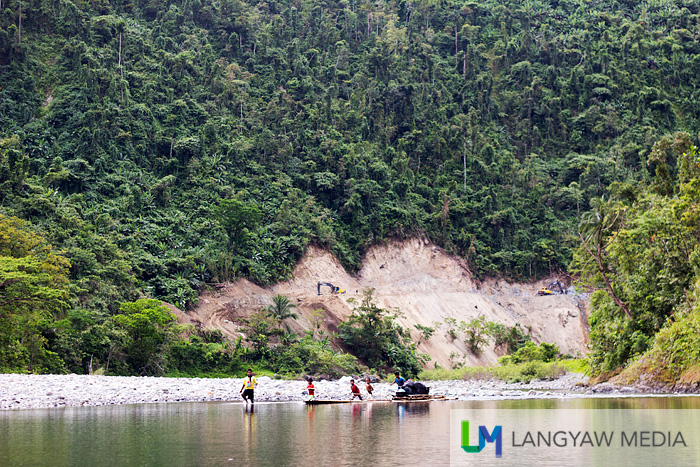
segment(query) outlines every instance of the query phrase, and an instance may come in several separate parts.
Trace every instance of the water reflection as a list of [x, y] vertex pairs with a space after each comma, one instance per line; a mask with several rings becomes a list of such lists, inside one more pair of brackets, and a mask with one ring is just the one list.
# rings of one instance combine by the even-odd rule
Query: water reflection
[[[255, 414], [255, 408], [254, 404], [245, 404], [244, 409], [242, 413], [243, 417], [243, 428], [242, 437], [243, 445], [246, 449], [245, 454], [246, 459], [253, 459], [258, 448], [258, 441], [257, 426]], [[241, 441], [233, 439], [232, 444], [233, 446]]]
[[651, 397], [647, 398], [481, 401], [461, 401], [418, 403], [397, 403], [385, 402], [316, 406], [309, 406], [299, 403], [245, 405], [238, 403], [194, 403], [14, 411], [0, 412], [0, 465], [30, 464], [43, 465], [170, 465], [175, 466], [208, 465], [296, 465], [309, 463], [334, 466], [368, 464], [375, 466], [406, 464], [406, 459], [430, 459], [431, 464], [446, 465], [449, 460], [449, 430], [450, 410], [454, 408], [529, 409], [631, 409], [700, 409], [700, 397]]

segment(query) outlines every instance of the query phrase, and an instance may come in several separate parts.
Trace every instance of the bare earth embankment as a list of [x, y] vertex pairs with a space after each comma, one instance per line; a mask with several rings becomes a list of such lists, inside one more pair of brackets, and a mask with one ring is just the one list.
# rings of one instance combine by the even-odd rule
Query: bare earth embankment
[[[585, 353], [588, 333], [584, 302], [573, 295], [536, 296], [536, 290], [548, 283], [509, 284], [504, 281], [476, 282], [463, 261], [447, 254], [438, 247], [420, 240], [411, 240], [374, 247], [368, 252], [357, 275], [349, 275], [329, 252], [312, 247], [295, 268], [292, 279], [268, 289], [259, 287], [249, 281], [241, 280], [204, 295], [197, 309], [186, 314], [178, 313], [182, 322], [191, 322], [221, 329], [232, 338], [241, 335], [237, 321], [271, 303], [271, 297], [278, 293], [288, 296], [297, 306], [298, 321], [289, 324], [297, 331], [312, 328], [311, 315], [313, 310], [323, 309], [323, 325], [327, 331], [335, 331], [339, 322], [349, 316], [353, 309], [350, 298], [361, 300], [363, 288], [375, 288], [374, 299], [379, 306], [388, 309], [398, 308], [403, 315], [398, 323], [411, 330], [414, 341], [419, 341], [419, 333], [413, 325], [434, 327], [436, 322], [445, 323], [446, 318], [467, 322], [482, 315], [488, 320], [512, 326], [518, 323], [525, 329], [530, 329], [533, 341], [555, 343], [562, 353], [576, 355]], [[432, 358], [427, 367], [432, 368], [435, 363], [444, 368], [451, 368], [450, 354], [457, 355], [466, 365], [486, 365], [495, 363], [502, 353], [490, 346], [479, 356], [470, 354], [463, 339], [450, 339], [446, 325], [442, 324], [429, 340], [421, 342], [418, 349]], [[317, 282], [329, 282], [346, 290], [343, 295], [317, 294]]]

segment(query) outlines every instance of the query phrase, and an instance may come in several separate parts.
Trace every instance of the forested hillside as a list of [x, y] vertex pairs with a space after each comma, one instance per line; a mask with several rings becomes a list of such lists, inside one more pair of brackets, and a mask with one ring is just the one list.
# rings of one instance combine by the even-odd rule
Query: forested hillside
[[[65, 364], [69, 344], [56, 337], [92, 330], [126, 303], [148, 295], [186, 308], [192, 306], [204, 284], [244, 276], [264, 285], [284, 279], [310, 242], [330, 248], [351, 271], [369, 245], [388, 239], [423, 236], [465, 259], [475, 274], [524, 280], [566, 270], [579, 241], [578, 223], [596, 197], [630, 198], [635, 185], [651, 183], [659, 165], [651, 149], [663, 136], [678, 130], [697, 135], [700, 85], [699, 1], [432, 1], [373, 2], [358, 0], [334, 2], [207, 0], [0, 0], [0, 213], [5, 224], [43, 241], [41, 251], [50, 251], [71, 265], [50, 275], [61, 310], [53, 318], [69, 317], [61, 331], [33, 320], [28, 334], [41, 336], [36, 347], [55, 350]], [[34, 250], [14, 248], [26, 240], [8, 239], [7, 258], [31, 258]], [[18, 312], [2, 291], [0, 319]], [[663, 164], [672, 178], [678, 172], [675, 155]], [[87, 370], [88, 349], [72, 365]], [[91, 343], [111, 355], [109, 343]], [[17, 271], [22, 267], [10, 264], [2, 270]]]

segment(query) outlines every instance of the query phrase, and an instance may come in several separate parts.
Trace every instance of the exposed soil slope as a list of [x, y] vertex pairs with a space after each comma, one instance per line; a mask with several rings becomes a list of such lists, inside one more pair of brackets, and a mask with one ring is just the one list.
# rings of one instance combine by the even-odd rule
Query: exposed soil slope
[[[289, 324], [292, 329], [307, 329], [311, 327], [311, 311], [323, 308], [325, 315], [323, 324], [327, 330], [336, 331], [338, 323], [352, 313], [352, 306], [346, 302], [351, 297], [360, 299], [364, 288], [373, 287], [375, 302], [383, 308], [399, 308], [403, 314], [399, 323], [411, 330], [414, 340], [418, 341], [420, 335], [413, 325], [434, 326], [436, 321], [443, 323], [446, 317], [465, 322], [482, 315], [488, 320], [513, 325], [518, 322], [526, 329], [532, 329], [533, 340], [556, 343], [562, 352], [574, 354], [583, 353], [588, 339], [587, 322], [582, 302], [570, 295], [536, 296], [536, 291], [544, 283], [512, 284], [498, 281], [476, 284], [464, 262], [447, 254], [438, 247], [420, 240], [411, 240], [374, 247], [369, 251], [358, 274], [354, 276], [347, 273], [336, 259], [327, 251], [312, 246], [296, 267], [292, 279], [266, 290], [245, 280], [225, 285], [216, 292], [205, 294], [196, 310], [180, 316], [181, 321], [200, 322], [204, 325], [221, 329], [232, 337], [240, 334], [236, 321], [270, 303], [273, 295], [282, 294], [291, 298], [297, 306], [298, 321]], [[494, 363], [501, 354], [491, 345], [479, 356], [471, 355], [462, 339], [450, 340], [444, 323], [429, 340], [419, 344], [419, 350], [431, 356], [431, 368], [435, 363], [448, 368], [452, 365], [451, 353], [470, 366]], [[333, 283], [348, 292], [341, 295], [317, 294], [318, 281]]]

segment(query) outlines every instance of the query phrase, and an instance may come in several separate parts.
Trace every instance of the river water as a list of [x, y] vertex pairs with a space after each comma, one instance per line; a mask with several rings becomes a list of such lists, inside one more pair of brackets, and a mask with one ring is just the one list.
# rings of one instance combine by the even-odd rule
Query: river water
[[[679, 413], [688, 416], [673, 425], [675, 430], [700, 414], [700, 397], [632, 397], [618, 398], [431, 402], [427, 403], [385, 403], [328, 405], [308, 407], [301, 403], [257, 403], [253, 409], [240, 403], [178, 403], [5, 411], [0, 414], [0, 465], [94, 466], [98, 465], [191, 466], [301, 466], [482, 465], [485, 459], [505, 465], [605, 465], [615, 457], [615, 450], [537, 449], [515, 451], [511, 448], [501, 459], [495, 459], [493, 447], [488, 444], [482, 453], [460, 456], [454, 454], [455, 429], [450, 417], [465, 410], [499, 411], [504, 414], [514, 413], [563, 415], [564, 420], [572, 413], [600, 419], [612, 413], [656, 413], [666, 420], [665, 414]], [[651, 454], [636, 465], [658, 465], [658, 459], [651, 455], [665, 449], [669, 454], [667, 465], [699, 465], [700, 426], [683, 426], [685, 445], [640, 449]], [[514, 433], [504, 435], [504, 445], [522, 443], [524, 432]], [[502, 416], [504, 428], [509, 422]]]

